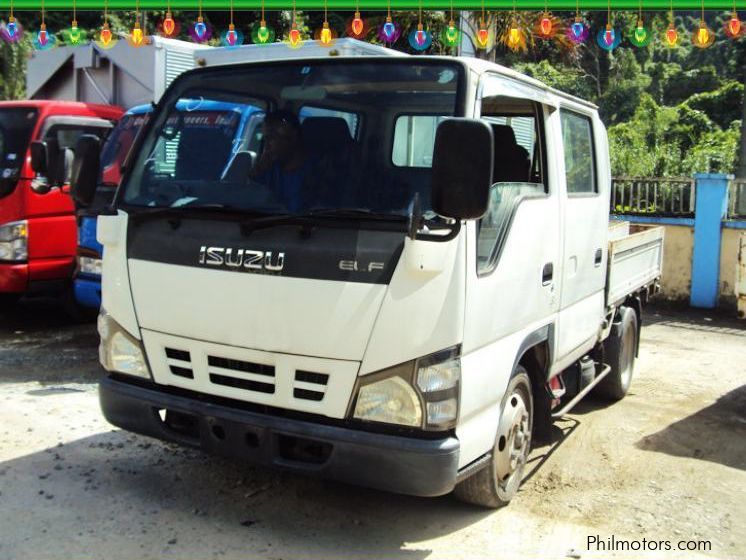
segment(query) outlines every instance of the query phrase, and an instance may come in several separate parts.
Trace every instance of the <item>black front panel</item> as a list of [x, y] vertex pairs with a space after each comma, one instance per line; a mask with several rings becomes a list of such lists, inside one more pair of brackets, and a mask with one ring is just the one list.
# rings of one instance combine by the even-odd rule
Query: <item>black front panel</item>
[[233, 221], [195, 218], [171, 219], [162, 217], [141, 219], [131, 217], [128, 230], [128, 258], [231, 272], [263, 274], [312, 279], [382, 284], [389, 284], [403, 247], [404, 233], [400, 231], [357, 229], [357, 227], [284, 225], [242, 233], [240, 223]]

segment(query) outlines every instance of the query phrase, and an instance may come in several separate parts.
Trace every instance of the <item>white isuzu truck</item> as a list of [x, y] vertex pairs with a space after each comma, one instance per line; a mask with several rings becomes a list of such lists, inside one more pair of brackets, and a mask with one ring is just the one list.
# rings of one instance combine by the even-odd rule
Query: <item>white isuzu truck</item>
[[[517, 493], [532, 440], [590, 391], [621, 400], [629, 388], [639, 339], [641, 304], [657, 289], [662, 257], [662, 230], [609, 226], [610, 173], [607, 137], [595, 107], [503, 67], [477, 60], [442, 57], [334, 57], [285, 60], [199, 69], [183, 74], [169, 87], [134, 146], [112, 208], [98, 219], [98, 239], [104, 245], [100, 359], [108, 373], [99, 388], [102, 411], [111, 424], [136, 432], [250, 462], [413, 495], [432, 496], [453, 492], [467, 501], [491, 507], [504, 505]], [[80, 205], [92, 200], [98, 169], [98, 139], [87, 135], [77, 144], [72, 190]], [[199, 109], [206, 101], [253, 105], [264, 124], [236, 135], [239, 117], [223, 116], [219, 127]]]

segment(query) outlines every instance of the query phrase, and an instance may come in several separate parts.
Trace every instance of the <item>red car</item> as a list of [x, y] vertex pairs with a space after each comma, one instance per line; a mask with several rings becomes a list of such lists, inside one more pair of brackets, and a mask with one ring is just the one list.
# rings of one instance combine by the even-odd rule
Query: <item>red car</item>
[[120, 107], [75, 102], [39, 101], [0, 102], [0, 306], [12, 304], [24, 294], [46, 292], [66, 295], [70, 293], [77, 243], [77, 233], [74, 203], [68, 193], [69, 185], [49, 187], [46, 178], [34, 172], [31, 165], [31, 142], [44, 141], [65, 153], [65, 149], [72, 149], [81, 134], [92, 133], [104, 138], [124, 112]]

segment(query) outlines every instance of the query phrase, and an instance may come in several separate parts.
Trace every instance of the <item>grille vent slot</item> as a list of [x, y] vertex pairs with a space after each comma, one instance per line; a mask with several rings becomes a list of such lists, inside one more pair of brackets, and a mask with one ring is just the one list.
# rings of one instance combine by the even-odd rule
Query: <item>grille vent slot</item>
[[275, 394], [275, 367], [267, 365], [216, 356], [208, 356], [209, 375], [210, 383], [244, 390], [269, 394]]
[[194, 378], [193, 370], [191, 368], [191, 357], [190, 352], [182, 350], [170, 348], [165, 348], [165, 351], [170, 372], [174, 375], [185, 378], [190, 379]]
[[330, 375], [300, 370], [295, 371], [295, 380], [293, 392], [293, 396], [297, 399], [315, 401], [321, 401], [324, 397]]

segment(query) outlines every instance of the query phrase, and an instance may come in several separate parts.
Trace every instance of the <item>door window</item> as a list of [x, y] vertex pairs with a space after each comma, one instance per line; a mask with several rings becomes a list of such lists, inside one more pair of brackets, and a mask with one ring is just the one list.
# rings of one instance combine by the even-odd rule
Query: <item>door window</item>
[[566, 184], [568, 194], [589, 194], [598, 192], [597, 188], [593, 144], [592, 124], [590, 118], [570, 111], [561, 110], [561, 122], [564, 150]]

